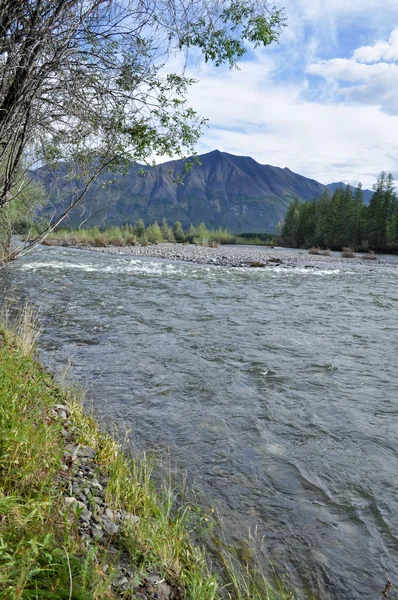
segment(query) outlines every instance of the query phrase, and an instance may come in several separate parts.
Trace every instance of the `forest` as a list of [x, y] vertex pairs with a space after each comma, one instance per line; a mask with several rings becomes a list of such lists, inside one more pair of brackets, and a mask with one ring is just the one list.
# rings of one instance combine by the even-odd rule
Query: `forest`
[[282, 228], [282, 244], [291, 247], [307, 247], [316, 246], [338, 250], [348, 247], [358, 251], [398, 252], [398, 197], [394, 187], [394, 181], [392, 175], [381, 172], [374, 187], [374, 193], [368, 206], [364, 203], [361, 183], [353, 193], [349, 186], [336, 189], [331, 197], [326, 191], [320, 199], [315, 198], [311, 201], [300, 202], [297, 198], [290, 204]]

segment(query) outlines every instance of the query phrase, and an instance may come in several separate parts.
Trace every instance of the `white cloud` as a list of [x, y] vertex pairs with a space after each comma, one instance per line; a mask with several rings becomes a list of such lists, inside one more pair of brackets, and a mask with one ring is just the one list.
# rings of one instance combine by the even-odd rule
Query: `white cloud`
[[357, 49], [353, 54], [353, 59], [360, 62], [371, 63], [382, 61], [394, 61], [398, 60], [398, 27], [391, 34], [388, 41], [380, 41], [372, 46], [363, 46]]
[[[327, 3], [322, 0], [284, 0], [289, 22], [279, 45], [254, 54], [253, 60], [241, 63], [241, 70], [215, 69], [210, 65], [202, 65], [199, 70], [190, 66], [187, 74], [200, 81], [190, 92], [190, 102], [199, 114], [209, 118], [209, 127], [197, 147], [199, 153], [218, 149], [240, 155], [252, 156], [259, 162], [285, 167], [324, 183], [339, 181], [355, 184], [360, 181], [370, 189], [381, 170], [392, 171], [398, 177], [398, 137], [393, 133], [398, 131], [398, 66], [393, 59], [397, 33], [386, 27], [398, 13], [397, 0], [383, 0], [383, 11], [377, 10], [381, 0], [339, 0]], [[363, 46], [368, 39], [375, 39], [374, 45]], [[345, 44], [340, 48], [338, 44], [342, 38]]]
[[336, 58], [328, 60], [319, 61], [309, 66], [307, 72], [312, 75], [317, 75], [325, 79], [337, 95], [352, 102], [378, 107], [387, 113], [393, 115], [398, 115], [398, 62], [394, 62], [398, 59], [398, 29], [395, 29], [391, 34], [388, 42], [378, 42], [372, 46], [363, 46], [355, 50], [349, 59]]
[[304, 80], [299, 85], [273, 81], [272, 65], [268, 61], [264, 63], [245, 63], [240, 72], [232, 71], [219, 72], [217, 77], [210, 70], [200, 75], [199, 83], [192, 89], [190, 100], [199, 113], [210, 118], [210, 127], [197, 149], [202, 153], [216, 148], [236, 154], [253, 156], [259, 162], [285, 167], [324, 183], [341, 180], [353, 183], [360, 181], [366, 186], [371, 186], [381, 170], [394, 170], [398, 153], [398, 140], [391, 137], [391, 130], [398, 130], [398, 118], [380, 112], [377, 107], [307, 101], [302, 98], [308, 82]]

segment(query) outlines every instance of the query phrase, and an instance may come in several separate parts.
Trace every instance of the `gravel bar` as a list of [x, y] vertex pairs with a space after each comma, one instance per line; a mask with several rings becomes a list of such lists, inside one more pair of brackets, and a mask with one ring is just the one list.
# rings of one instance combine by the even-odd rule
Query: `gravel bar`
[[398, 257], [387, 255], [379, 255], [376, 260], [363, 259], [366, 255], [358, 253], [355, 258], [342, 258], [339, 253], [335, 252], [330, 256], [310, 255], [307, 250], [300, 250], [277, 247], [257, 246], [238, 246], [225, 245], [215, 248], [190, 244], [160, 243], [146, 246], [137, 245], [120, 247], [116, 246], [99, 247], [78, 245], [73, 247], [81, 249], [104, 253], [117, 254], [138, 257], [150, 257], [167, 260], [189, 262], [199, 264], [231, 267], [270, 268], [279, 266], [288, 267], [319, 268], [325, 269], [332, 268], [348, 268], [361, 265], [370, 268], [383, 265], [383, 266], [398, 267]]

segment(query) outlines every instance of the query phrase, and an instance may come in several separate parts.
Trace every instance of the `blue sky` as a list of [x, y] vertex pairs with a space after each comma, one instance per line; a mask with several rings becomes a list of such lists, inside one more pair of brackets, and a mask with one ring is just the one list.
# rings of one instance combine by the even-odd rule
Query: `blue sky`
[[190, 91], [190, 102], [201, 115], [209, 118], [209, 125], [197, 147], [199, 154], [214, 149], [254, 157], [259, 163], [285, 167], [324, 183], [339, 181], [356, 184], [360, 181], [369, 189], [382, 169], [391, 171], [398, 180], [398, 0], [287, 0], [280, 5], [285, 7], [287, 25], [278, 44], [249, 54], [237, 70], [196, 63], [187, 73], [199, 81]]

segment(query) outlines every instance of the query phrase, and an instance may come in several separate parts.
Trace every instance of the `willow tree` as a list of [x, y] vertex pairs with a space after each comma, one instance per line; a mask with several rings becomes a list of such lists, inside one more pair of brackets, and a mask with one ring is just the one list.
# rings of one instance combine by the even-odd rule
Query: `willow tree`
[[192, 152], [205, 121], [187, 104], [187, 92], [193, 80], [185, 76], [184, 69], [172, 70], [170, 62], [185, 64], [189, 53], [201, 54], [205, 61], [234, 66], [250, 46], [266, 46], [277, 39], [284, 24], [284, 13], [270, 6], [264, 0], [54, 0], [0, 0], [0, 214], [6, 205], [14, 201], [26, 184], [26, 173], [21, 177], [21, 165], [26, 168], [34, 163], [52, 168], [57, 164], [61, 179], [78, 180], [73, 192], [70, 187], [62, 215], [53, 211], [51, 228], [55, 226], [83, 197], [92, 183], [104, 169], [120, 169], [129, 162], [146, 162], [155, 155], [182, 156]]

